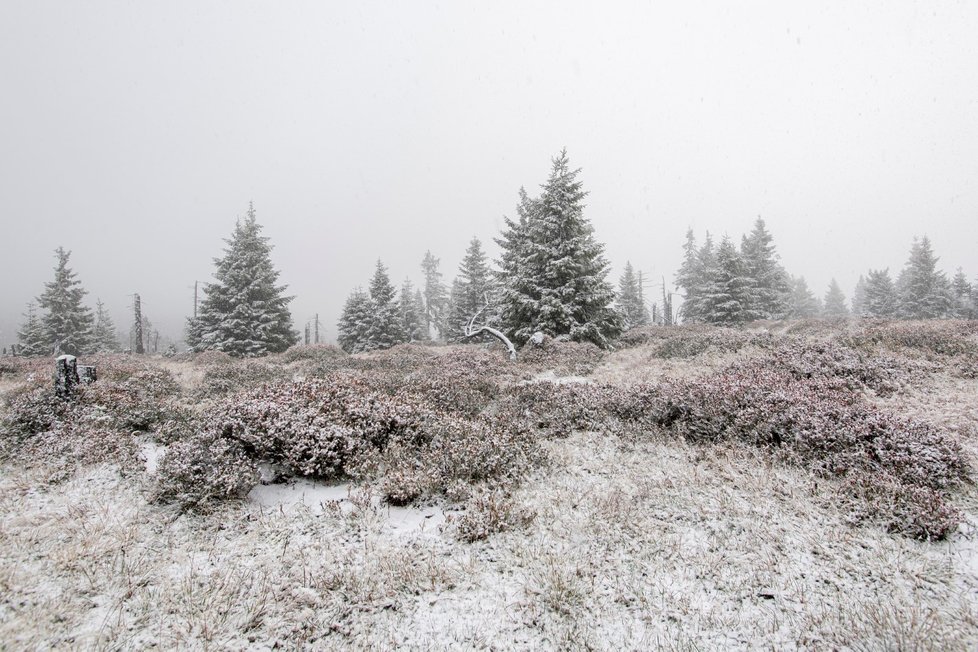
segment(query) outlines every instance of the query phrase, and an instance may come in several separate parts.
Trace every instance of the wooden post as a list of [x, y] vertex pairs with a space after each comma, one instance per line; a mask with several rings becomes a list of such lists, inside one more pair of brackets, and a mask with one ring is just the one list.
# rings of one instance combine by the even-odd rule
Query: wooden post
[[66, 400], [70, 398], [79, 382], [79, 378], [76, 357], [71, 355], [61, 355], [56, 360], [55, 392], [58, 397]]
[[143, 341], [141, 305], [140, 298], [138, 294], [134, 294], [134, 335], [135, 339], [134, 348], [135, 353], [140, 354], [144, 354], [145, 352]]

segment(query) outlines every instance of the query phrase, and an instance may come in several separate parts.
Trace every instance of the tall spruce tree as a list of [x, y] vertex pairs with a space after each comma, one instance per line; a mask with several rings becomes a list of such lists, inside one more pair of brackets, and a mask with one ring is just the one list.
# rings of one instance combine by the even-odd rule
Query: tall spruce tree
[[605, 347], [621, 330], [621, 318], [613, 306], [615, 293], [607, 278], [609, 265], [603, 255], [603, 246], [595, 240], [592, 225], [583, 214], [585, 191], [577, 177], [579, 170], [570, 169], [567, 153], [564, 149], [553, 161], [551, 174], [538, 200], [534, 201], [520, 234], [503, 233], [503, 241], [521, 239], [516, 246], [517, 261], [513, 275], [504, 274], [503, 282], [507, 289], [501, 298], [502, 323], [517, 342], [525, 342], [537, 330], [553, 335], [568, 335], [575, 341], [590, 341]]
[[909, 319], [927, 319], [947, 317], [951, 311], [951, 287], [946, 275], [937, 269], [938, 258], [934, 254], [929, 240], [926, 236], [913, 242], [909, 259], [898, 280], [899, 307], [898, 312], [899, 316]]
[[762, 218], [758, 217], [750, 234], [742, 237], [741, 252], [744, 261], [745, 275], [749, 279], [748, 294], [749, 299], [745, 311], [750, 319], [779, 319], [784, 317], [788, 308], [788, 298], [791, 292], [789, 277], [779, 261], [772, 235], [767, 231], [765, 223]]
[[118, 352], [120, 348], [117, 330], [102, 301], [98, 298], [96, 302], [95, 321], [93, 331], [93, 350], [100, 353], [107, 352]]
[[725, 325], [741, 324], [754, 319], [755, 312], [751, 309], [752, 295], [752, 282], [747, 273], [746, 263], [729, 237], [725, 236], [716, 251], [714, 271], [704, 286], [702, 308], [704, 320], [710, 323]]
[[82, 305], [82, 299], [86, 293], [77, 279], [75, 273], [67, 265], [71, 252], [59, 247], [55, 252], [58, 260], [53, 281], [45, 284], [45, 290], [38, 299], [38, 303], [46, 312], [41, 319], [46, 347], [49, 352], [77, 355], [91, 352], [93, 345], [92, 338], [93, 316], [90, 309]]
[[188, 342], [193, 341], [195, 350], [217, 350], [236, 356], [252, 357], [281, 352], [298, 342], [298, 333], [292, 329], [292, 321], [288, 306], [293, 297], [283, 295], [287, 287], [276, 285], [280, 274], [272, 265], [268, 238], [260, 235], [261, 227], [257, 222], [254, 207], [250, 204], [245, 219], [237, 223], [231, 237], [225, 241], [227, 246], [223, 257], [215, 259], [215, 282], [205, 285], [205, 297], [201, 303], [197, 322], [193, 326], [194, 334], [188, 333]]
[[860, 275], [855, 286], [852, 301], [852, 316], [859, 317], [865, 316], [865, 298], [866, 280], [864, 275]]
[[686, 238], [683, 248], [683, 261], [675, 277], [675, 285], [682, 291], [683, 301], [680, 314], [683, 322], [691, 323], [702, 321], [702, 293], [705, 284], [700, 253], [696, 246], [695, 234], [690, 227], [686, 234]]
[[789, 317], [796, 319], [811, 318], [816, 317], [820, 314], [822, 307], [819, 301], [811, 291], [804, 277], [799, 276], [793, 279], [793, 287], [789, 312]]
[[848, 317], [849, 312], [845, 297], [841, 289], [836, 280], [832, 277], [824, 301], [823, 313], [825, 317], [836, 318]]
[[17, 332], [18, 342], [18, 355], [33, 356], [48, 355], [52, 353], [41, 319], [37, 314], [33, 303], [29, 303], [25, 315], [25, 321]]
[[375, 271], [370, 283], [370, 297], [374, 310], [367, 336], [370, 349], [384, 349], [389, 348], [405, 340], [401, 324], [400, 305], [395, 299], [395, 289], [390, 280], [387, 269], [379, 259], [376, 264]]
[[[401, 321], [401, 327], [405, 342], [416, 342], [425, 340], [424, 327], [422, 316], [423, 312], [419, 308], [417, 298], [419, 294], [415, 289], [410, 279], [405, 279], [401, 287], [399, 302]], [[423, 301], [421, 307], [423, 308]]]
[[361, 288], [357, 288], [350, 294], [345, 303], [341, 316], [337, 325], [338, 335], [337, 339], [341, 348], [348, 353], [358, 353], [372, 349], [369, 336], [374, 314], [375, 307], [368, 294]]
[[429, 249], [425, 254], [421, 264], [424, 281], [422, 290], [425, 308], [423, 313], [426, 330], [429, 336], [436, 332], [438, 337], [442, 337], [445, 304], [447, 300], [447, 294], [442, 280], [442, 275], [439, 270], [440, 260], [434, 257]]
[[619, 280], [619, 289], [617, 299], [617, 305], [623, 319], [623, 328], [628, 329], [649, 323], [648, 313], [645, 307], [640, 286], [632, 264], [628, 261]]
[[445, 308], [446, 317], [443, 324], [443, 337], [446, 342], [453, 342], [463, 338], [465, 327], [471, 316], [465, 308], [465, 288], [461, 279], [457, 277], [453, 280]]
[[962, 319], [974, 319], [976, 314], [975, 305], [973, 299], [974, 289], [961, 268], [958, 269], [951, 282], [953, 299], [952, 308], [953, 316]]
[[869, 271], [866, 278], [863, 306], [863, 314], [870, 317], [889, 318], [896, 315], [899, 301], [894, 283], [887, 269]]
[[534, 219], [539, 207], [539, 201], [531, 198], [522, 186], [518, 192], [517, 217], [516, 221], [504, 216], [504, 228], [499, 238], [494, 239], [501, 251], [495, 285], [498, 289], [498, 304], [495, 316], [502, 328], [506, 328], [505, 324], [516, 323], [524, 323], [534, 320], [536, 304], [531, 301], [534, 285], [531, 281], [529, 273], [529, 222]]

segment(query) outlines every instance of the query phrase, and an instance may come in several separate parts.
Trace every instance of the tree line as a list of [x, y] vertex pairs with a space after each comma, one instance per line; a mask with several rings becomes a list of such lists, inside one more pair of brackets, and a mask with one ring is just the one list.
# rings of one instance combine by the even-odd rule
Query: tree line
[[[627, 262], [616, 290], [608, 279], [610, 266], [584, 212], [586, 193], [564, 150], [552, 160], [550, 175], [535, 197], [520, 188], [514, 218], [505, 217], [503, 230], [494, 240], [500, 251], [499, 259], [490, 262], [479, 239], [471, 239], [453, 282], [445, 284], [438, 259], [428, 250], [421, 260], [422, 283], [417, 288], [406, 278], [397, 291], [380, 260], [366, 288], [356, 287], [347, 298], [337, 325], [339, 346], [350, 352], [370, 351], [402, 343], [435, 340], [453, 342], [485, 337], [485, 331], [469, 328], [475, 320], [523, 345], [535, 332], [608, 346], [623, 330], [650, 323], [702, 323], [736, 325], [760, 319], [857, 316], [915, 319], [978, 317], [978, 284], [971, 284], [961, 269], [951, 279], [941, 270], [928, 238], [914, 239], [907, 263], [894, 280], [887, 269], [871, 269], [859, 278], [850, 303], [834, 278], [822, 298], [815, 296], [802, 276], [790, 276], [781, 262], [771, 234], [760, 217], [738, 245], [726, 234], [717, 244], [708, 232], [700, 245], [690, 228], [683, 246], [683, 261], [673, 280], [683, 302], [675, 313], [663, 279], [662, 304], [649, 313], [642, 276]], [[292, 299], [271, 260], [272, 245], [262, 233], [252, 204], [243, 220], [237, 222], [222, 256], [215, 260], [214, 282], [206, 284], [200, 308], [187, 320], [185, 338], [191, 351], [213, 350], [249, 357], [281, 352], [299, 342], [288, 306]], [[118, 333], [100, 300], [93, 311], [81, 303], [86, 293], [68, 263], [70, 252], [58, 247], [54, 279], [28, 309], [18, 335], [18, 352], [25, 355], [74, 354], [121, 350]], [[136, 316], [135, 333], [152, 329], [145, 317]]]

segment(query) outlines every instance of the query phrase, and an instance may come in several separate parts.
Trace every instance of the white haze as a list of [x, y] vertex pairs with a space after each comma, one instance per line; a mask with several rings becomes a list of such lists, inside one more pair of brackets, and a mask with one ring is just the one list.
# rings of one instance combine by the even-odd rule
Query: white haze
[[849, 296], [859, 273], [871, 267], [902, 267], [914, 235], [929, 234], [944, 269], [978, 275], [978, 4], [933, 2], [821, 3], [418, 3], [70, 2], [6, 1], [0, 7], [0, 242], [0, 343], [9, 344], [26, 305], [52, 276], [54, 248], [64, 245], [92, 303], [100, 296], [125, 333], [131, 293], [141, 293], [145, 313], [164, 334], [178, 337], [192, 306], [192, 282], [209, 280], [225, 238], [252, 199], [290, 293], [297, 329], [318, 311], [331, 337], [344, 298], [353, 287], [366, 284], [379, 256], [398, 285], [406, 275], [420, 281], [419, 262], [427, 248], [440, 256], [449, 281], [472, 235], [488, 244], [515, 206], [520, 185], [533, 192], [547, 176], [550, 158], [565, 145], [590, 195], [587, 211], [618, 275], [627, 259], [655, 279], [672, 280], [686, 228], [740, 237], [760, 214], [766, 221], [789, 272], [804, 275], [819, 295], [834, 275]]

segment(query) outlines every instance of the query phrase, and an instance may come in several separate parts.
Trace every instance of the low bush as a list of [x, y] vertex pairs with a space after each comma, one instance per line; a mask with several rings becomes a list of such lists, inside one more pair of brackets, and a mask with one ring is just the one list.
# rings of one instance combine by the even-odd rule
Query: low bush
[[501, 490], [490, 490], [478, 494], [467, 502], [461, 516], [452, 516], [449, 522], [459, 540], [470, 543], [486, 539], [493, 534], [521, 528], [529, 524], [536, 517], [534, 513], [520, 506], [507, 494]]
[[183, 508], [197, 507], [212, 501], [243, 497], [259, 482], [257, 463], [245, 452], [245, 448], [240, 442], [210, 433], [199, 433], [191, 437], [172, 443], [159, 461], [154, 499], [162, 502], [175, 503]]
[[593, 343], [568, 341], [558, 338], [552, 338], [546, 337], [540, 345], [528, 343], [521, 348], [517, 360], [519, 365], [554, 370], [560, 375], [570, 375], [583, 376], [592, 373], [607, 353]]
[[287, 364], [302, 361], [324, 362], [346, 357], [347, 353], [335, 345], [323, 344], [317, 344], [313, 345], [296, 345], [291, 347], [282, 354], [278, 359]]
[[287, 370], [278, 366], [252, 360], [248, 360], [230, 364], [221, 364], [209, 367], [193, 391], [193, 395], [197, 398], [216, 398], [257, 387], [267, 382], [283, 378], [288, 374]]

